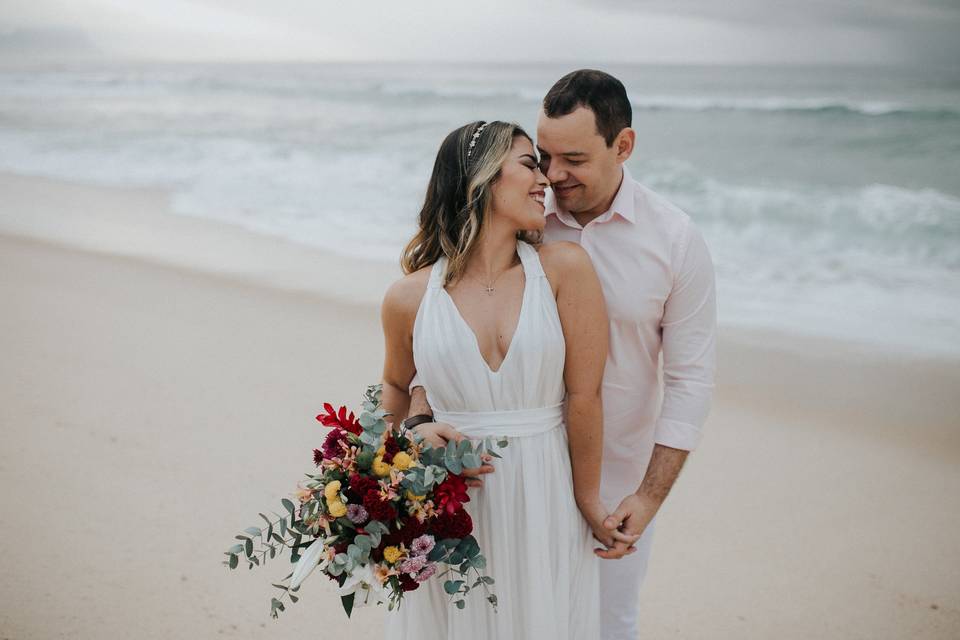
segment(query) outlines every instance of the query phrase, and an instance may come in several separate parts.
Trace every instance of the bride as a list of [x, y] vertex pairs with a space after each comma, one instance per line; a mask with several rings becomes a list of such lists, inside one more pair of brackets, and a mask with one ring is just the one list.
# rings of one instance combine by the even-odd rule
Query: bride
[[[409, 639], [579, 639], [599, 637], [598, 569], [592, 536], [610, 546], [612, 533], [602, 526], [607, 514], [599, 499], [602, 434], [601, 380], [607, 353], [608, 323], [600, 284], [587, 255], [578, 245], [562, 242], [539, 246], [547, 181], [539, 169], [530, 137], [516, 125], [497, 121], [471, 123], [450, 133], [440, 147], [419, 219], [419, 231], [404, 251], [402, 263], [406, 276], [389, 287], [382, 305], [385, 352], [382, 401], [385, 409], [395, 416], [408, 415], [410, 381], [416, 373], [439, 422], [455, 426], [463, 437], [507, 436], [508, 445], [481, 488], [472, 488], [467, 506], [499, 603], [496, 611], [486, 602], [483, 589], [472, 589], [463, 610], [454, 609], [438, 578], [405, 595], [401, 608], [387, 617], [387, 637]], [[435, 438], [430, 425], [421, 425], [428, 440]]]

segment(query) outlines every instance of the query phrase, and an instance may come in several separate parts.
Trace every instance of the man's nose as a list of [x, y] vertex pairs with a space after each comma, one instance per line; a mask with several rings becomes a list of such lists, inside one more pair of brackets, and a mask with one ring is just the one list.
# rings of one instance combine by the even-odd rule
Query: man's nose
[[556, 167], [556, 163], [550, 163], [545, 173], [547, 178], [551, 184], [555, 184], [562, 183], [568, 177], [566, 172]]

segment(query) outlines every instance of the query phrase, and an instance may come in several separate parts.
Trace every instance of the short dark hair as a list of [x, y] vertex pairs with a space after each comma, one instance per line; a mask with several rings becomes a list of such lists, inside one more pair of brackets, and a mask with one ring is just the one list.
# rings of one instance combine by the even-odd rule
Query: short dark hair
[[589, 69], [582, 69], [567, 74], [555, 83], [544, 97], [543, 106], [546, 116], [552, 118], [568, 115], [581, 106], [588, 108], [594, 113], [598, 133], [603, 136], [608, 147], [612, 145], [618, 134], [632, 124], [632, 108], [624, 86], [620, 81], [611, 75], [602, 71]]

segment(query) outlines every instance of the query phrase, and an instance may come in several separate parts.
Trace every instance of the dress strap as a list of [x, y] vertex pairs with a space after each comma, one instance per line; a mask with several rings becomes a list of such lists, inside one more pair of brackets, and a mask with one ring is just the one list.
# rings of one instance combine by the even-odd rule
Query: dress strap
[[525, 277], [529, 278], [544, 277], [545, 273], [540, 262], [538, 251], [532, 246], [523, 240], [518, 240], [517, 245], [517, 250], [524, 269]]
[[430, 277], [428, 284], [428, 289], [435, 289], [443, 287], [443, 281], [446, 270], [447, 257], [442, 256], [432, 265]]

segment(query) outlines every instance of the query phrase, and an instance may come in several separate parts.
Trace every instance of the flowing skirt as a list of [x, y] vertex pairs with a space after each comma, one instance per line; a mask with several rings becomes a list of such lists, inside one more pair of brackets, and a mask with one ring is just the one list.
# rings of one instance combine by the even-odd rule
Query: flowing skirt
[[599, 613], [598, 558], [592, 553], [595, 545], [590, 529], [575, 505], [566, 431], [563, 424], [544, 433], [510, 438], [507, 448], [494, 449], [503, 459], [494, 458], [495, 473], [484, 475], [484, 487], [469, 489], [470, 502], [465, 505], [474, 522], [474, 534], [487, 561], [486, 573], [496, 581], [488, 589], [498, 597], [496, 612], [486, 600], [487, 593], [481, 586], [468, 593], [465, 609], [457, 609], [443, 589], [444, 578], [432, 578], [405, 596], [399, 609], [386, 615], [386, 637], [391, 640], [517, 640], [547, 638], [554, 640], [591, 640], [599, 637]]

